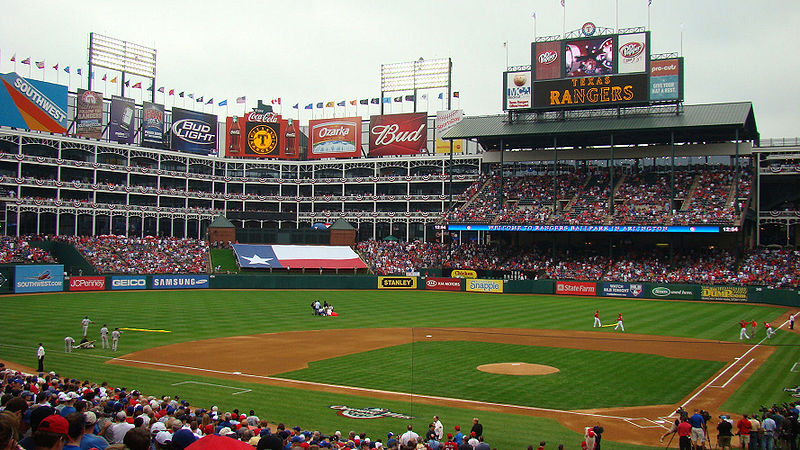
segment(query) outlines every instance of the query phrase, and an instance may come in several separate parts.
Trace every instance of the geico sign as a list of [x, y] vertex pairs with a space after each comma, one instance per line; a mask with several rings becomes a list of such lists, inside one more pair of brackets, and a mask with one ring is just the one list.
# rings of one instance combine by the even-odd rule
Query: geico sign
[[112, 281], [112, 286], [117, 287], [143, 287], [147, 284], [145, 279], [119, 279]]

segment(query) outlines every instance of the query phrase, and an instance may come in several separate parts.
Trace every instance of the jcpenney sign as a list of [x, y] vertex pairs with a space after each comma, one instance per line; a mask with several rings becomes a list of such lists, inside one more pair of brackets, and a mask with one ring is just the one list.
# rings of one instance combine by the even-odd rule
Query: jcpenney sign
[[427, 119], [425, 113], [408, 113], [391, 115], [375, 116], [370, 117], [369, 144], [369, 156], [404, 155], [418, 155], [425, 146], [427, 139]]
[[96, 291], [105, 290], [105, 277], [99, 276], [94, 277], [70, 277], [69, 290], [72, 291]]

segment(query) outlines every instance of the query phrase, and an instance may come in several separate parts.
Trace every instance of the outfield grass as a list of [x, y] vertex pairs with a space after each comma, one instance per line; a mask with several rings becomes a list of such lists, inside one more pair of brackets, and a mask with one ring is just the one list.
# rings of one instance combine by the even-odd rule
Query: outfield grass
[[211, 267], [215, 268], [220, 265], [220, 269], [214, 271], [220, 273], [239, 273], [240, 269], [237, 262], [232, 249], [210, 249], [210, 255]]
[[[218, 404], [222, 409], [253, 409], [270, 419], [330, 430], [359, 429], [376, 435], [403, 430], [405, 422], [398, 419], [358, 421], [337, 416], [328, 407], [336, 403], [356, 407], [380, 406], [419, 417], [413, 421], [418, 430], [424, 430], [431, 415], [438, 413], [448, 427], [456, 423], [466, 427], [475, 412], [464, 409], [436, 407], [406, 402], [378, 401], [364, 397], [336, 395], [142, 369], [103, 364], [113, 353], [101, 349], [64, 355], [63, 340], [67, 334], [80, 339], [80, 319], [87, 315], [96, 322], [90, 329], [90, 337], [97, 337], [99, 326], [165, 329], [172, 333], [125, 332], [120, 343], [120, 354], [166, 344], [209, 338], [295, 330], [400, 327], [474, 327], [590, 330], [594, 309], [600, 309], [602, 319], [609, 323], [622, 311], [628, 332], [732, 341], [738, 341], [738, 320], [774, 321], [785, 309], [747, 304], [648, 301], [606, 298], [578, 298], [537, 295], [498, 295], [418, 291], [193, 291], [72, 293], [0, 297], [0, 358], [35, 367], [36, 343], [43, 342], [48, 352], [45, 367], [76, 378], [105, 381], [117, 386], [132, 386], [154, 394], [179, 395], [198, 405]], [[800, 381], [789, 369], [800, 357], [798, 336], [780, 330], [770, 344], [778, 345], [778, 350], [726, 405], [733, 412], [752, 412], [763, 403], [786, 397], [780, 388]], [[574, 449], [580, 441], [580, 437], [547, 419], [479, 412], [491, 446], [502, 449], [519, 448], [520, 438], [527, 444], [543, 440], [566, 443]], [[436, 377], [436, 369], [445, 370], [456, 358], [469, 365], [470, 350], [440, 348], [428, 353], [444, 352], [441, 358], [428, 361], [414, 371], [415, 386], [425, 387], [436, 383], [422, 375]], [[607, 373], [595, 372], [589, 380], [575, 381], [577, 388], [602, 389], [617, 375], [616, 365]], [[332, 303], [341, 315], [336, 318], [313, 317], [307, 305], [316, 298]], [[255, 358], [291, 358], [291, 349], [241, 349]], [[386, 365], [374, 369], [403, 377], [402, 371]], [[230, 389], [213, 384], [241, 387], [252, 391], [236, 395]], [[544, 352], [541, 357], [561, 358], [572, 353]], [[355, 371], [359, 366], [355, 362], [341, 372]], [[419, 374], [426, 366], [435, 368], [429, 373]], [[209, 383], [172, 385], [186, 381]], [[615, 444], [613, 448], [641, 448]], [[684, 372], [675, 374], [675, 378], [684, 378]], [[501, 351], [518, 351], [509, 346]], [[628, 364], [642, 364], [638, 358]], [[562, 358], [556, 366], [566, 364]]]

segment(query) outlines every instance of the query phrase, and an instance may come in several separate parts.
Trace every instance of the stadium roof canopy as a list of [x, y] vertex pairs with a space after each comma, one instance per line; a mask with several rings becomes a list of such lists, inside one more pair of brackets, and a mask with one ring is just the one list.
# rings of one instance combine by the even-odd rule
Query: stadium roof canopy
[[669, 144], [672, 131], [675, 143], [714, 143], [735, 141], [738, 135], [738, 141], [757, 141], [759, 137], [751, 102], [740, 102], [648, 108], [634, 108], [617, 111], [613, 110], [569, 112], [561, 116], [556, 113], [549, 113], [545, 118], [536, 120], [533, 114], [515, 114], [511, 123], [507, 114], [488, 116], [467, 117], [443, 134], [442, 139], [475, 139], [487, 150], [499, 150], [501, 138], [506, 149], [523, 148], [553, 148], [555, 142], [558, 147], [576, 147], [609, 146], [612, 133], [614, 145], [646, 145]]

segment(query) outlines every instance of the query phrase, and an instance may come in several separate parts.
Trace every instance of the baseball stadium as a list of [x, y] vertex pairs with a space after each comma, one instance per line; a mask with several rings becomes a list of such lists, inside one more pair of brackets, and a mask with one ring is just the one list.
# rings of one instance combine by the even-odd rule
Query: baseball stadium
[[[267, 100], [240, 116], [220, 116], [164, 103], [169, 94], [155, 83], [155, 51], [94, 33], [90, 38], [90, 70], [122, 71], [152, 84], [148, 100], [107, 95], [91, 86], [76, 88], [7, 72], [0, 93], [0, 385], [3, 389], [0, 446], [58, 428], [38, 408], [67, 416], [63, 440], [78, 445], [84, 432], [133, 450], [137, 430], [154, 449], [241, 448], [513, 449], [528, 447], [606, 449], [676, 448], [690, 437], [679, 424], [686, 413], [698, 449], [750, 445], [796, 449], [800, 398], [800, 336], [793, 323], [800, 308], [800, 253], [797, 249], [800, 217], [800, 141], [760, 139], [752, 102], [684, 104], [682, 56], [650, 53], [650, 32], [642, 28], [611, 30], [587, 26], [563, 36], [537, 38], [531, 45], [531, 64], [497, 73], [504, 109], [490, 116], [469, 116], [451, 106], [439, 112], [385, 113], [382, 104], [417, 98], [416, 73], [427, 73], [452, 101], [450, 59], [385, 65], [381, 96], [358, 101], [381, 106], [380, 115], [314, 119], [305, 124], [277, 112]], [[136, 66], [117, 66], [131, 55], [107, 58], [107, 48], [137, 48]], [[3, 416], [17, 412], [21, 418], [11, 433]]]

